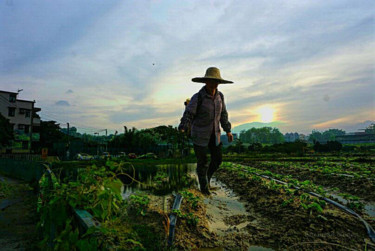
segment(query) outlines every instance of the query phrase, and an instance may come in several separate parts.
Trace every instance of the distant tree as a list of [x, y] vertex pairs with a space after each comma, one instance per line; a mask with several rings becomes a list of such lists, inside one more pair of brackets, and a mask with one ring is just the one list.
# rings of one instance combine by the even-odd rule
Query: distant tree
[[262, 144], [260, 143], [253, 143], [249, 145], [248, 148], [249, 151], [258, 151], [262, 150]]
[[13, 131], [13, 127], [10, 123], [8, 119], [7, 119], [2, 115], [0, 113], [0, 146], [6, 146], [10, 145], [11, 141], [14, 137]]
[[304, 153], [307, 146], [307, 143], [304, 142], [299, 140], [294, 141], [296, 142], [287, 142], [276, 144], [274, 144], [270, 146], [266, 146], [261, 150], [264, 152], [277, 152], [290, 154], [294, 153], [298, 154], [302, 154]]
[[40, 139], [39, 143], [40, 147], [46, 147], [52, 149], [53, 145], [53, 143], [61, 141], [64, 139], [65, 134], [60, 131], [60, 126], [54, 121], [41, 121], [40, 128]]
[[150, 150], [155, 148], [158, 144], [166, 144], [171, 145], [177, 148], [182, 149], [187, 147], [187, 137], [175, 128], [171, 126], [164, 126], [158, 126], [158, 127], [139, 130], [135, 128], [129, 129], [125, 126], [125, 133], [123, 134], [111, 137], [112, 138], [109, 143], [110, 147], [122, 148], [126, 152], [146, 152]]
[[322, 133], [322, 137], [323, 135], [324, 140], [329, 141], [334, 141], [336, 140], [336, 136], [345, 135], [345, 131], [344, 131], [340, 129], [330, 129], [325, 131]]
[[245, 143], [251, 143], [249, 144], [256, 143], [267, 143], [271, 144], [280, 143], [284, 142], [284, 137], [282, 133], [280, 132], [278, 128], [264, 127], [260, 128], [252, 128], [246, 131], [245, 130], [241, 131], [240, 138], [241, 141]]
[[340, 142], [336, 141], [327, 141], [327, 143], [326, 144], [322, 144], [318, 141], [317, 140], [314, 144], [314, 148], [313, 146], [314, 151], [319, 152], [329, 152], [340, 151], [342, 148], [342, 144]]
[[375, 124], [374, 123], [370, 125], [365, 129], [365, 131], [366, 133], [375, 134]]
[[311, 142], [320, 142], [324, 141], [322, 133], [316, 130], [313, 130], [311, 134], [309, 136], [308, 141]]
[[316, 130], [313, 130], [309, 137], [309, 142], [314, 142], [312, 143], [319, 141], [320, 143], [330, 141], [335, 141], [337, 136], [344, 135], [345, 135], [346, 132], [344, 130], [338, 129], [330, 129], [323, 132], [320, 132]]

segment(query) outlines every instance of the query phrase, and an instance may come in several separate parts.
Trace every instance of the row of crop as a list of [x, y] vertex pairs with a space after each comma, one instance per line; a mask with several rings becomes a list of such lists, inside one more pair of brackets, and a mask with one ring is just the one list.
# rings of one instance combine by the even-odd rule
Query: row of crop
[[[62, 180], [49, 169], [40, 181], [40, 196], [38, 204], [38, 211], [40, 216], [40, 220], [37, 227], [41, 237], [41, 240], [38, 245], [40, 249], [47, 250], [106, 250], [119, 248], [123, 250], [130, 250], [135, 249], [142, 250], [146, 250], [148, 246], [153, 245], [161, 238], [158, 233], [153, 233], [153, 229], [146, 226], [140, 227], [132, 221], [135, 217], [144, 217], [149, 201], [148, 196], [132, 195], [128, 201], [122, 200], [121, 192], [122, 182], [117, 178], [116, 174], [104, 166], [97, 166], [93, 165], [79, 170], [76, 179], [72, 180], [66, 179]], [[79, 231], [82, 230], [76, 219], [75, 213], [76, 209], [85, 210], [99, 223], [93, 225], [85, 231]], [[154, 235], [154, 239], [149, 237]]]
[[312, 163], [306, 163], [302, 164], [297, 162], [277, 162], [273, 161], [271, 162], [268, 161], [264, 162], [256, 162], [244, 163], [244, 164], [253, 166], [259, 169], [270, 171], [286, 176], [290, 176], [300, 180], [311, 180], [318, 184], [329, 188], [333, 190], [341, 191], [348, 194], [343, 194], [344, 197], [350, 197], [354, 200], [358, 200], [357, 196], [358, 196], [368, 201], [373, 201], [375, 197], [375, 179], [373, 174], [366, 174], [362, 173], [362, 175], [356, 174], [355, 172], [351, 173], [350, 172], [344, 173], [333, 173], [330, 169], [317, 166], [316, 168], [311, 168]]
[[343, 175], [354, 178], [359, 179], [363, 178], [366, 179], [375, 179], [375, 168], [369, 164], [363, 163], [355, 163], [357, 164], [349, 163], [323, 162], [310, 163], [296, 162], [285, 162], [269, 161], [265, 161], [260, 164], [266, 167], [275, 167], [289, 169], [302, 169], [308, 170], [312, 172], [317, 172], [329, 175]]
[[252, 152], [243, 153], [239, 153], [233, 152], [235, 153], [228, 153], [224, 155], [225, 157], [238, 158], [261, 159], [295, 160], [298, 161], [336, 161], [359, 162], [375, 162], [375, 157], [371, 155], [367, 154], [327, 154], [329, 153], [320, 154], [316, 153], [312, 154], [308, 154], [298, 155], [279, 153], [261, 153], [257, 152], [251, 153]]
[[[270, 224], [270, 230], [273, 238], [278, 240], [275, 244], [277, 249], [288, 249], [289, 246], [299, 242], [313, 243], [315, 239], [310, 237], [314, 237], [317, 233], [321, 234], [319, 241], [332, 242], [361, 250], [363, 244], [360, 244], [366, 236], [366, 231], [356, 219], [348, 217], [342, 212], [318, 197], [312, 196], [304, 191], [313, 191], [318, 194], [325, 195], [325, 190], [309, 181], [300, 182], [290, 177], [278, 175], [267, 171], [232, 163], [223, 163], [222, 168], [218, 171], [217, 176], [248, 202], [255, 212], [260, 214], [267, 219], [264, 221]], [[269, 180], [259, 176], [263, 175], [287, 182], [287, 184], [280, 184], [271, 179]], [[340, 238], [345, 234], [350, 234], [352, 238]], [[269, 231], [264, 226], [263, 231]], [[301, 190], [295, 189], [297, 185]], [[333, 231], [336, 235], [330, 235]], [[311, 246], [310, 249], [316, 249]]]
[[[286, 193], [292, 193], [296, 190], [290, 187], [299, 187], [303, 190], [313, 192], [325, 197], [328, 195], [325, 189], [320, 185], [315, 184], [312, 180], [307, 180], [301, 181], [295, 178], [291, 175], [283, 175], [278, 173], [274, 173], [269, 170], [265, 170], [249, 166], [245, 166], [243, 165], [226, 162], [221, 166], [229, 170], [237, 169], [236, 170], [240, 169], [240, 176], [243, 171], [249, 174], [253, 174], [255, 179], [260, 179], [260, 175], [268, 176], [278, 180], [286, 182], [288, 184], [286, 188], [284, 185], [278, 184], [271, 180], [268, 185], [272, 188], [279, 188], [283, 187]], [[342, 193], [340, 194], [348, 200], [347, 205], [351, 208], [361, 210], [364, 208], [364, 204], [360, 201], [359, 197], [350, 194]]]

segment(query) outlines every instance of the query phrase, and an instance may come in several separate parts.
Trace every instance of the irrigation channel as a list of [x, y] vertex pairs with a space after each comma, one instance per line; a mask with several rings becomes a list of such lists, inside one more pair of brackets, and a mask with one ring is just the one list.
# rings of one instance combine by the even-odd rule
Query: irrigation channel
[[[347, 214], [338, 208], [329, 204], [324, 204], [324, 210], [315, 212], [312, 207], [306, 210], [298, 206], [298, 200], [305, 194], [297, 190], [292, 192], [297, 198], [286, 197], [285, 191], [278, 191], [270, 189], [269, 182], [265, 177], [258, 178], [263, 180], [260, 184], [258, 179], [251, 180], [243, 174], [238, 175], [238, 170], [231, 168], [221, 168], [211, 182], [213, 187], [212, 195], [207, 197], [200, 194], [195, 170], [196, 164], [169, 164], [165, 165], [143, 165], [135, 167], [134, 177], [142, 183], [135, 182], [126, 176], [121, 177], [124, 184], [123, 189], [123, 199], [127, 199], [133, 194], [145, 192], [155, 197], [153, 202], [165, 212], [171, 211], [177, 192], [184, 190], [201, 198], [195, 211], [190, 209], [186, 199], [182, 199], [181, 211], [190, 211], [200, 221], [193, 226], [186, 220], [177, 220], [173, 241], [173, 245], [179, 249], [214, 250], [351, 250], [372, 250], [374, 246], [366, 232], [365, 227], [354, 217]], [[371, 219], [371, 206], [368, 217], [364, 217], [372, 224], [375, 222]]]

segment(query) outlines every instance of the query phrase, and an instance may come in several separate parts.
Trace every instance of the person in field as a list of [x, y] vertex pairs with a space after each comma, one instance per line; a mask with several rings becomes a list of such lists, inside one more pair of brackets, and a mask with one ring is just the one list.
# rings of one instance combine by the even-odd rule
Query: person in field
[[[231, 124], [228, 120], [228, 115], [224, 100], [224, 96], [217, 88], [219, 84], [230, 84], [234, 82], [222, 79], [219, 69], [215, 67], [211, 67], [207, 69], [204, 77], [197, 77], [192, 79], [193, 82], [197, 82], [206, 84], [197, 93], [193, 95], [186, 107], [178, 129], [183, 132], [191, 130], [191, 137], [194, 145], [194, 149], [197, 160], [197, 171], [201, 192], [206, 195], [210, 195], [210, 181], [214, 173], [219, 167], [222, 162], [222, 144], [220, 141], [221, 130], [220, 125], [226, 133], [229, 142], [233, 142], [233, 136], [231, 132]], [[211, 156], [211, 161], [207, 166], [207, 151]]]

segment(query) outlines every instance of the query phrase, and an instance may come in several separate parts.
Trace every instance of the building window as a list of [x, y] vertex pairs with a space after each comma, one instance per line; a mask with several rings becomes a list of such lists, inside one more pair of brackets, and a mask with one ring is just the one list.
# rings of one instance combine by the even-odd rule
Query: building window
[[25, 114], [25, 112], [26, 110], [22, 108], [19, 109], [19, 114]]
[[14, 117], [15, 115], [15, 109], [17, 108], [9, 107], [8, 110], [8, 116], [10, 117]]
[[25, 125], [21, 124], [18, 125], [18, 130], [24, 130], [25, 129]]
[[24, 131], [25, 133], [29, 133], [30, 131], [30, 126], [29, 125], [25, 125], [24, 127]]
[[26, 118], [30, 117], [30, 111], [28, 110], [25, 111], [25, 116]]
[[15, 103], [16, 101], [16, 94], [10, 94], [9, 98], [9, 102]]

